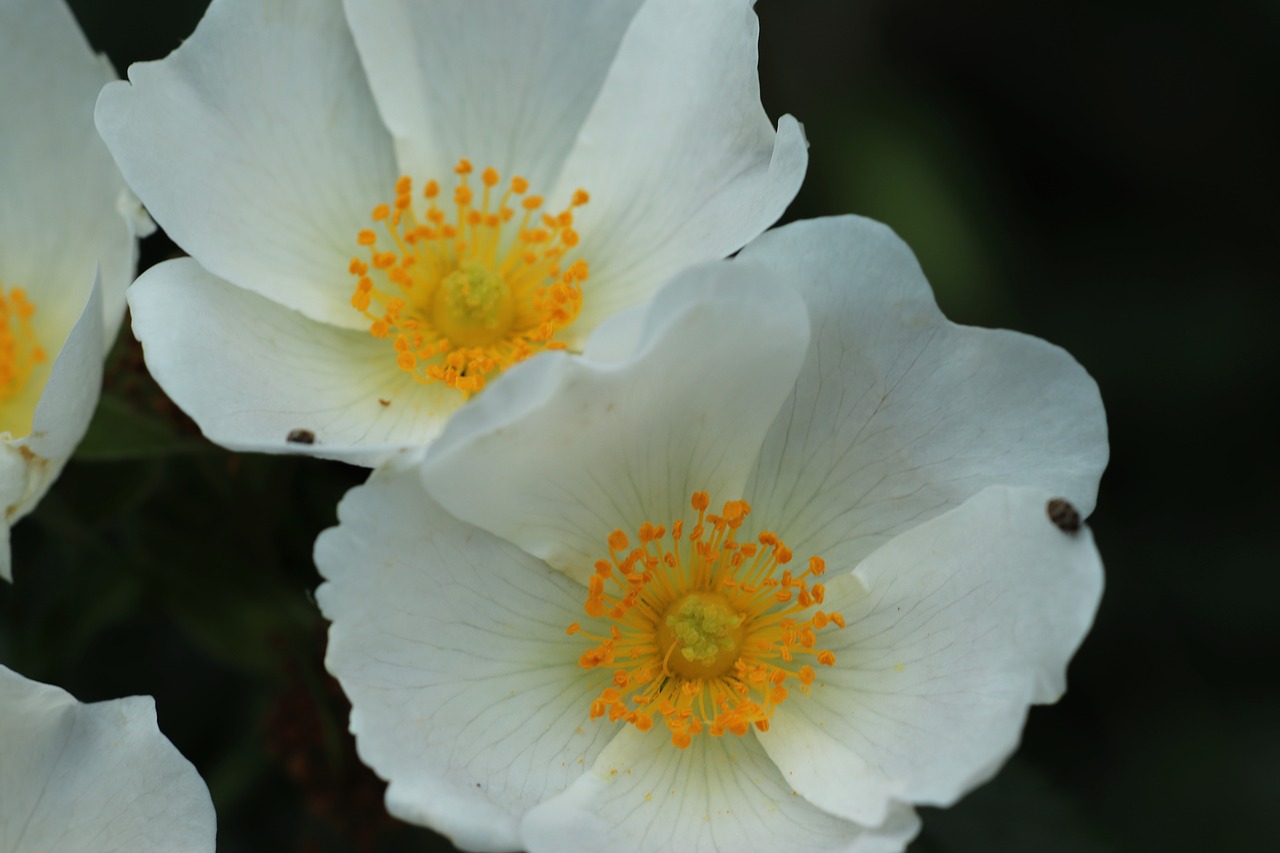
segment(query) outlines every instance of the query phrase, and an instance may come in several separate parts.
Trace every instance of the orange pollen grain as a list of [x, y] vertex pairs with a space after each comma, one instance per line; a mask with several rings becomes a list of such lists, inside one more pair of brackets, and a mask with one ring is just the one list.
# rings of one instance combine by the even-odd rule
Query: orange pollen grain
[[601, 671], [601, 691], [591, 702], [589, 716], [631, 723], [644, 732], [662, 722], [676, 748], [687, 748], [697, 734], [744, 736], [752, 727], [764, 731], [775, 707], [797, 692], [808, 696], [818, 678], [813, 665], [834, 666], [834, 653], [817, 647], [819, 630], [843, 627], [841, 614], [811, 610], [816, 598], [812, 578], [826, 569], [820, 557], [809, 558], [803, 571], [784, 568], [793, 554], [776, 534], [761, 531], [754, 542], [739, 542], [738, 533], [752, 509], [746, 501], [727, 501], [719, 513], [711, 513], [708, 493], [696, 492], [689, 503], [696, 516], [687, 535], [684, 518], [668, 526], [642, 523], [633, 538], [617, 529], [606, 537], [609, 556], [595, 562], [583, 610], [592, 621], [572, 624], [568, 630], [594, 644], [578, 658], [581, 668]]
[[368, 319], [373, 337], [392, 339], [396, 363], [421, 384], [441, 383], [468, 398], [504, 369], [541, 351], [566, 348], [556, 336], [577, 319], [582, 307], [582, 284], [590, 277], [587, 261], [570, 257], [582, 239], [574, 224], [574, 210], [588, 203], [589, 195], [583, 190], [575, 191], [567, 208], [557, 214], [544, 213], [542, 196], [526, 195], [530, 182], [516, 175], [504, 184], [499, 172], [491, 167], [480, 171], [478, 184], [472, 163], [464, 158], [453, 169], [456, 183], [450, 195], [434, 180], [427, 181], [416, 199], [410, 177], [398, 178], [392, 203], [375, 206], [370, 217], [376, 227], [359, 231], [355, 241], [368, 252], [366, 258], [352, 258], [348, 270], [357, 280], [350, 305]]
[[37, 366], [47, 361], [47, 355], [36, 335], [31, 322], [36, 310], [21, 287], [14, 287], [7, 290], [0, 285], [0, 404], [8, 403], [22, 391]]

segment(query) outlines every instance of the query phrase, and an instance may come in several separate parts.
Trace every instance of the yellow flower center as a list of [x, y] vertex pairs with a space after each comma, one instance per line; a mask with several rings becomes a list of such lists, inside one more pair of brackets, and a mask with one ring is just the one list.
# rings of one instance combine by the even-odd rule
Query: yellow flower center
[[9, 402], [24, 389], [31, 374], [37, 365], [44, 363], [47, 357], [31, 325], [31, 319], [36, 310], [23, 289], [16, 287], [7, 290], [0, 284], [0, 407]]
[[[378, 205], [371, 215], [384, 234], [367, 229], [358, 233], [358, 243], [368, 248], [369, 260], [353, 259], [348, 270], [358, 279], [350, 304], [370, 320], [372, 336], [391, 340], [398, 365], [421, 383], [440, 382], [466, 396], [479, 390], [498, 372], [542, 350], [564, 348], [554, 335], [576, 319], [582, 304], [581, 283], [588, 278], [588, 266], [581, 258], [565, 265], [565, 256], [580, 240], [573, 227], [573, 210], [589, 202], [586, 191], [576, 190], [569, 207], [555, 216], [541, 212], [543, 198], [527, 194], [529, 182], [517, 176], [499, 191], [500, 176], [492, 167], [482, 172], [479, 202], [468, 180], [474, 168], [465, 158], [453, 169], [458, 180], [450, 214], [439, 206], [440, 186], [430, 180], [423, 189], [424, 209], [414, 210], [411, 179], [402, 176], [396, 184], [394, 205]], [[522, 213], [516, 221], [516, 200]]]
[[788, 681], [808, 695], [817, 676], [809, 661], [831, 667], [835, 654], [817, 648], [817, 631], [832, 625], [844, 627], [842, 614], [812, 609], [824, 601], [825, 587], [810, 580], [826, 571], [821, 557], [810, 557], [806, 571], [796, 574], [786, 567], [794, 555], [776, 535], [763, 531], [754, 542], [739, 543], [736, 534], [751, 509], [746, 501], [728, 501], [719, 515], [708, 513], [709, 495], [697, 491], [690, 500], [698, 519], [686, 539], [682, 520], [673, 521], [669, 537], [666, 527], [645, 523], [638, 530], [639, 546], [632, 548], [625, 533], [616, 530], [608, 537], [609, 559], [598, 560], [588, 586], [585, 613], [604, 624], [604, 630], [587, 631], [580, 622], [568, 626], [567, 633], [585, 636], [596, 644], [578, 659], [583, 669], [608, 671], [611, 681], [591, 703], [590, 717], [626, 721], [647, 732], [659, 718], [669, 728], [674, 746], [686, 748], [699, 733], [744, 735], [752, 726], [765, 731], [774, 707], [788, 697]]
[[678, 676], [690, 679], [720, 677], [736, 662], [742, 649], [744, 616], [722, 594], [706, 592], [689, 592], [673, 602], [656, 624], [657, 647], [673, 653], [663, 657], [669, 669]]

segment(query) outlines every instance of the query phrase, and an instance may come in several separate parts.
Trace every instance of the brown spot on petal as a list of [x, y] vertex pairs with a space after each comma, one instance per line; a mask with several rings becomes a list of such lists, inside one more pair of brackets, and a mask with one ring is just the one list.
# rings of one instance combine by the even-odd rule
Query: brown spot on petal
[[1046, 509], [1047, 515], [1054, 525], [1064, 532], [1071, 534], [1078, 532], [1081, 526], [1081, 518], [1078, 510], [1067, 500], [1060, 498], [1053, 498], [1047, 502]]
[[314, 444], [316, 440], [315, 433], [309, 430], [300, 428], [289, 431], [286, 440], [290, 443], [309, 445]]

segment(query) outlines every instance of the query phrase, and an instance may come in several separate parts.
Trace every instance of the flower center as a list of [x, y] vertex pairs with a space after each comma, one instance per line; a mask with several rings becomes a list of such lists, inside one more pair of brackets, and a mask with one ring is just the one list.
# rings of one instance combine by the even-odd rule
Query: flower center
[[657, 644], [669, 669], [677, 675], [689, 679], [718, 677], [727, 671], [738, 658], [742, 649], [744, 615], [738, 612], [726, 598], [718, 593], [690, 592], [673, 602], [656, 626]]
[[462, 346], [484, 346], [499, 340], [507, 334], [515, 318], [514, 304], [509, 289], [501, 276], [476, 261], [466, 260], [443, 280], [433, 299], [430, 314], [431, 320], [443, 336]]
[[30, 322], [36, 308], [28, 299], [23, 289], [16, 287], [7, 290], [0, 285], [0, 405], [7, 403], [22, 391], [36, 366], [46, 361], [47, 357], [35, 334]]
[[581, 259], [565, 264], [565, 257], [580, 241], [573, 227], [573, 210], [589, 202], [586, 191], [576, 190], [569, 207], [555, 216], [542, 212], [543, 198], [527, 194], [528, 181], [514, 176], [505, 189], [497, 189], [501, 178], [493, 168], [482, 171], [480, 199], [468, 182], [474, 168], [465, 158], [453, 169], [459, 182], [453, 190], [451, 215], [437, 203], [442, 192], [437, 181], [428, 181], [422, 193], [426, 207], [415, 211], [411, 179], [402, 176], [396, 184], [394, 205], [378, 205], [371, 214], [385, 234], [362, 230], [356, 240], [368, 249], [369, 261], [353, 258], [348, 269], [358, 280], [350, 304], [370, 320], [372, 336], [391, 340], [398, 365], [421, 383], [442, 383], [468, 397], [502, 370], [542, 350], [564, 348], [554, 335], [576, 319], [582, 304], [581, 283], [588, 278], [588, 265]]
[[646, 732], [660, 718], [671, 732], [673, 745], [685, 749], [699, 733], [744, 735], [752, 726], [765, 731], [774, 707], [788, 697], [788, 681], [808, 695], [817, 676], [808, 660], [830, 667], [836, 661], [833, 652], [817, 649], [817, 630], [845, 624], [841, 614], [812, 609], [824, 601], [825, 587], [810, 580], [826, 571], [821, 557], [810, 557], [807, 570], [795, 575], [787, 568], [794, 555], [776, 535], [762, 531], [755, 542], [739, 542], [736, 535], [751, 508], [746, 501], [728, 501], [719, 515], [708, 513], [709, 495], [697, 491], [690, 502], [698, 517], [686, 539], [683, 520], [674, 521], [668, 538], [667, 528], [646, 523], [639, 527], [637, 548], [620, 529], [607, 537], [610, 557], [596, 562], [584, 608], [596, 627], [573, 623], [566, 631], [591, 639], [596, 644], [579, 658], [580, 667], [610, 672], [610, 682], [592, 702], [589, 716], [631, 723]]

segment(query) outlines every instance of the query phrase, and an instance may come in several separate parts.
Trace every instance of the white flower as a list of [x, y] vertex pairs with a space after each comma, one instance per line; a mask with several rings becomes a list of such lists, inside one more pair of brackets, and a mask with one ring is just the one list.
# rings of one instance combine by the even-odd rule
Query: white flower
[[134, 326], [155, 379], [213, 441], [235, 449], [308, 453], [372, 466], [395, 448], [427, 444], [468, 395], [511, 363], [548, 347], [576, 350], [604, 317], [650, 298], [660, 284], [687, 264], [731, 254], [775, 220], [800, 186], [807, 158], [802, 131], [789, 116], [774, 131], [759, 102], [753, 0], [532, 0], [522, 3], [385, 0], [214, 0], [193, 36], [164, 61], [132, 66], [129, 80], [106, 88], [98, 105], [97, 124], [127, 178], [168, 233], [192, 256], [149, 269], [129, 292]]
[[55, 480], [88, 427], [100, 390], [103, 358], [115, 336], [124, 313], [125, 290], [134, 276], [136, 229], [150, 227], [93, 128], [93, 108], [102, 85], [116, 77], [105, 57], [94, 55], [62, 0], [0, 0], [0, 112], [6, 117], [0, 129], [0, 510], [0, 577], [10, 579], [9, 530], [16, 521], [31, 511]]
[[1089, 532], [1070, 516], [1090, 513], [1108, 452], [1103, 411], [1095, 384], [1065, 351], [1017, 333], [955, 326], [941, 316], [910, 250], [881, 225], [850, 217], [798, 223], [763, 235], [734, 259], [682, 272], [649, 306], [614, 317], [588, 342], [584, 357], [547, 356], [516, 367], [459, 415], [421, 460], [387, 465], [341, 502], [338, 527], [321, 534], [316, 547], [321, 607], [332, 622], [327, 663], [353, 702], [351, 725], [361, 757], [390, 782], [386, 801], [393, 814], [443, 831], [464, 848], [482, 850], [899, 850], [918, 828], [912, 804], [949, 804], [991, 775], [1016, 746], [1028, 706], [1060, 696], [1067, 662], [1087, 631], [1101, 592], [1101, 566]]
[[0, 665], [0, 849], [10, 853], [71, 853], [157, 853], [214, 851], [215, 816], [208, 790], [194, 768], [158, 730], [154, 702], [149, 696], [83, 704], [62, 689], [32, 681]]

